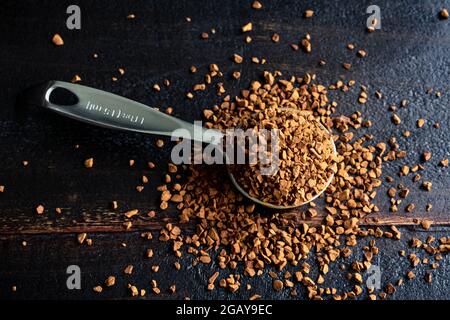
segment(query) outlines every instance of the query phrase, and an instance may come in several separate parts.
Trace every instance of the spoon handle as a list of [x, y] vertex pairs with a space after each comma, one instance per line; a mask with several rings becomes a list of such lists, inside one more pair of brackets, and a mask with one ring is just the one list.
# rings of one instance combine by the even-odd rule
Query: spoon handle
[[177, 129], [177, 137], [201, 141], [207, 143], [216, 143], [222, 137], [222, 133], [216, 130], [206, 129], [201, 126], [193, 124], [171, 116], [140, 103], [108, 92], [76, 84], [59, 81], [50, 81], [42, 85], [38, 86], [34, 94], [38, 96], [40, 104], [44, 108], [49, 109], [62, 115], [71, 118], [84, 122], [107, 128], [124, 130], [169, 136], [172, 136], [173, 132]]

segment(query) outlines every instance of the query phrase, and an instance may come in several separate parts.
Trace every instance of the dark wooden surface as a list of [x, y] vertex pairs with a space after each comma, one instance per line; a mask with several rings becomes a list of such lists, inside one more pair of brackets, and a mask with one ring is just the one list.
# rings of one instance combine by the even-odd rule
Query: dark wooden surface
[[[376, 141], [385, 141], [391, 136], [397, 136], [401, 148], [408, 151], [408, 158], [384, 165], [384, 174], [395, 177], [395, 184], [402, 183], [410, 187], [411, 193], [396, 215], [388, 212], [389, 203], [385, 192], [390, 185], [383, 183], [376, 201], [382, 212], [365, 220], [366, 224], [403, 224], [404, 239], [399, 242], [381, 240], [379, 246], [383, 249], [379, 261], [383, 274], [383, 283], [393, 281], [406, 272], [408, 262], [398, 259], [397, 253], [411, 236], [446, 235], [450, 221], [450, 172], [437, 166], [439, 161], [450, 154], [450, 131], [449, 92], [450, 60], [449, 23], [436, 18], [443, 2], [381, 1], [382, 29], [372, 34], [365, 33], [366, 8], [370, 3], [362, 1], [307, 3], [292, 1], [262, 1], [265, 9], [258, 11], [250, 10], [250, 1], [141, 1], [124, 2], [80, 1], [82, 16], [82, 30], [72, 31], [65, 28], [66, 10], [71, 1], [3, 1], [0, 12], [0, 185], [5, 185], [5, 192], [0, 194], [0, 298], [124, 298], [129, 296], [125, 285], [129, 282], [148, 287], [149, 279], [157, 279], [163, 289], [175, 282], [180, 290], [173, 298], [247, 298], [256, 291], [266, 298], [288, 298], [288, 292], [273, 294], [268, 276], [250, 280], [254, 289], [230, 295], [221, 290], [210, 293], [205, 290], [206, 279], [213, 273], [214, 266], [192, 267], [190, 257], [182, 257], [183, 270], [176, 273], [172, 265], [175, 259], [165, 244], [139, 239], [139, 231], [146, 230], [156, 231], [168, 221], [176, 221], [176, 211], [158, 212], [154, 219], [137, 219], [132, 230], [124, 232], [122, 212], [136, 208], [147, 211], [158, 207], [155, 188], [161, 181], [169, 156], [169, 147], [162, 151], [154, 147], [155, 137], [107, 130], [78, 123], [16, 102], [17, 95], [30, 85], [51, 79], [68, 80], [78, 73], [85, 84], [119, 94], [152, 106], [173, 107], [175, 116], [188, 120], [201, 119], [201, 109], [220, 102], [214, 91], [197, 94], [192, 102], [184, 96], [201, 77], [210, 63], [217, 63], [225, 75], [223, 80], [228, 94], [235, 95], [265, 70], [281, 70], [287, 75], [301, 75], [306, 72], [316, 73], [319, 82], [330, 84], [339, 79], [354, 80], [368, 87], [371, 97], [366, 105], [357, 104], [357, 87], [347, 94], [330, 93], [339, 104], [339, 114], [350, 114], [359, 109], [375, 126], [360, 132], [373, 134]], [[446, 256], [432, 284], [425, 284], [421, 277], [398, 290], [393, 298], [449, 298], [449, 260]], [[420, 153], [432, 150], [433, 156], [422, 177], [433, 182], [432, 192], [422, 192], [410, 177], [402, 178], [397, 175], [400, 165], [420, 163]], [[65, 285], [65, 270], [71, 263], [81, 266], [83, 290], [68, 291]], [[120, 276], [116, 287], [98, 296], [90, 289], [111, 274]], [[288, 44], [296, 42], [307, 33], [312, 35], [313, 54], [292, 51]], [[407, 98], [410, 106], [399, 111], [403, 124], [394, 127], [390, 122], [389, 105], [398, 103]], [[234, 53], [267, 58], [266, 65], [234, 64], [230, 58]], [[252, 44], [245, 44], [239, 28], [248, 21], [253, 21]], [[359, 59], [344, 46], [351, 41], [368, 51], [366, 59]], [[414, 218], [434, 220], [437, 225], [427, 233], [415, 226]], [[79, 246], [75, 239], [78, 232], [88, 232], [94, 243], [93, 247]], [[150, 176], [150, 182], [140, 194], [134, 190], [143, 174]], [[150, 87], [166, 78], [173, 83], [156, 94]], [[55, 47], [50, 40], [53, 33], [60, 33], [65, 41], [64, 47]], [[336, 269], [329, 285], [342, 286], [347, 283]], [[89, 171], [83, 167], [83, 159], [95, 157], [95, 168]], [[122, 269], [132, 263], [136, 270], [133, 276], [122, 277]], [[302, 18], [303, 10], [312, 7], [317, 15], [308, 21]], [[206, 41], [200, 40], [200, 32], [207, 32], [213, 27], [218, 31]], [[153, 247], [156, 253], [152, 261], [142, 258], [147, 247]], [[116, 82], [110, 81], [121, 66], [127, 73]], [[403, 212], [408, 202], [416, 202], [416, 210], [412, 213]], [[33, 210], [40, 203], [46, 207], [45, 215], [39, 216]], [[231, 80], [230, 73], [235, 70], [242, 71], [242, 80]], [[280, 43], [274, 44], [269, 40], [274, 31], [282, 36]], [[153, 264], [161, 264], [161, 271], [153, 276], [149, 268]], [[417, 118], [427, 119], [424, 129], [415, 128]], [[442, 92], [441, 98], [426, 93], [427, 87]], [[199, 74], [192, 75], [187, 71], [192, 64], [199, 68]], [[156, 162], [157, 170], [149, 171], [146, 166], [147, 161]], [[341, 62], [352, 62], [351, 71], [342, 70]], [[386, 97], [376, 100], [373, 95], [378, 88]], [[400, 135], [406, 128], [413, 133], [408, 140]], [[111, 200], [118, 200], [119, 210], [110, 210]], [[427, 202], [433, 203], [433, 211], [427, 214], [424, 209]], [[134, 20], [125, 19], [131, 11], [138, 17]], [[320, 58], [328, 62], [324, 68], [317, 65]], [[64, 209], [59, 217], [54, 212], [56, 206]], [[137, 162], [132, 168], [127, 165], [130, 158]], [[434, 122], [441, 122], [441, 129], [433, 129]], [[19, 287], [16, 293], [10, 292], [13, 285]], [[191, 24], [184, 21], [186, 16], [192, 17]], [[22, 160], [30, 161], [27, 167], [22, 166]], [[93, 60], [92, 53], [98, 53], [99, 59]], [[27, 247], [22, 247], [21, 241], [27, 241]], [[161, 297], [169, 297], [164, 289]]]

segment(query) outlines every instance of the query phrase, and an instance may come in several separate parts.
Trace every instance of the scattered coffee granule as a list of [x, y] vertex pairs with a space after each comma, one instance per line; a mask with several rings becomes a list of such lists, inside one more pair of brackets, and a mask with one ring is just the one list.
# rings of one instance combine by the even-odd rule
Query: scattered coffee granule
[[157, 265], [153, 265], [151, 268], [152, 272], [157, 273], [159, 270], [159, 266]]
[[133, 13], [129, 13], [126, 18], [129, 20], [132, 20], [136, 18], [136, 15]]
[[304, 51], [308, 53], [310, 53], [312, 51], [311, 40], [311, 36], [308, 34], [307, 33], [303, 39], [302, 37], [300, 44], [301, 44]]
[[397, 114], [393, 114], [391, 118], [393, 123], [396, 125], [399, 125], [401, 123], [401, 119], [400, 118]]
[[408, 212], [412, 212], [414, 210], [415, 206], [415, 204], [411, 203], [412, 204], [408, 204], [405, 208], [405, 211]]
[[157, 139], [156, 141], [156, 145], [159, 149], [160, 148], [164, 147], [164, 141], [161, 139]]
[[352, 65], [351, 63], [342, 63], [342, 67], [346, 70], [347, 70], [351, 69]]
[[412, 271], [408, 271], [406, 276], [407, 276], [408, 279], [411, 280], [415, 278], [416, 277], [414, 272]]
[[77, 241], [80, 243], [78, 244], [83, 244], [87, 237], [87, 234], [85, 233], [81, 233], [77, 235]]
[[94, 164], [94, 160], [93, 158], [89, 158], [84, 161], [84, 166], [87, 168], [92, 168]]
[[439, 164], [440, 164], [440, 166], [444, 167], [448, 167], [449, 163], [449, 159], [448, 158], [444, 158], [446, 159], [441, 160]]
[[128, 218], [130, 218], [138, 214], [139, 210], [135, 209], [128, 211], [123, 214]]
[[5, 190], [5, 186], [4, 185], [0, 185], [0, 193], [3, 193]]
[[55, 46], [60, 46], [64, 45], [64, 42], [62, 38], [59, 34], [56, 34], [52, 37], [52, 41]]
[[126, 274], [132, 274], [134, 268], [133, 265], [129, 265], [125, 267], [124, 272]]
[[448, 19], [449, 15], [448, 10], [446, 8], [442, 8], [439, 14], [439, 15], [441, 19]]
[[159, 84], [158, 83], [154, 83], [156, 84], [153, 84], [152, 89], [157, 92], [160, 92], [161, 90], [161, 88]]
[[71, 82], [74, 83], [81, 82], [82, 79], [81, 78], [78, 74], [76, 74], [72, 77]]
[[29, 162], [30, 161], [24, 160], [22, 162], [23, 167], [24, 166], [28, 166]]
[[428, 151], [424, 151], [426, 152], [423, 152], [422, 157], [423, 161], [425, 161], [425, 162], [430, 160], [432, 156], [432, 153]]
[[239, 54], [234, 54], [233, 59], [234, 62], [239, 64], [243, 62], [243, 60], [242, 56], [238, 55]]
[[138, 296], [139, 295], [139, 291], [136, 286], [132, 285], [130, 285], [129, 288], [131, 292], [131, 296], [134, 297]]
[[277, 43], [280, 41], [280, 37], [279, 34], [275, 33], [274, 33], [271, 38], [272, 42]]
[[241, 73], [239, 71], [235, 71], [232, 73], [232, 77], [235, 79], [239, 79], [241, 77]]
[[118, 67], [118, 71], [121, 76], [123, 76], [125, 73], [125, 69], [120, 67], [119, 69]]
[[113, 208], [114, 210], [118, 208], [118, 202], [116, 201], [112, 201], [111, 206], [112, 210]]
[[310, 9], [309, 9], [304, 12], [304, 16], [305, 18], [309, 18], [313, 17], [314, 13], [314, 11]]
[[262, 7], [263, 7], [261, 2], [258, 1], [254, 1], [252, 4], [252, 8], [256, 10], [262, 9]]
[[243, 26], [242, 27], [241, 29], [243, 33], [252, 31], [252, 23], [250, 22], [248, 23]]
[[431, 227], [432, 223], [433, 222], [427, 219], [423, 219], [421, 222], [421, 226], [426, 230], [427, 230]]
[[93, 289], [93, 291], [97, 293], [101, 293], [103, 290], [104, 289], [100, 286], [95, 286]]
[[36, 210], [36, 213], [40, 215], [44, 213], [44, 206], [42, 205], [38, 205], [35, 210]]
[[105, 285], [109, 287], [114, 286], [115, 284], [116, 278], [113, 276], [109, 276], [105, 281]]
[[417, 120], [417, 126], [418, 128], [422, 128], [425, 123], [425, 119], [424, 119], [421, 118]]
[[363, 58], [367, 55], [367, 52], [364, 50], [362, 49], [357, 52], [358, 57]]
[[432, 187], [432, 182], [428, 181], [424, 181], [422, 184], [422, 188], [427, 191], [430, 191]]

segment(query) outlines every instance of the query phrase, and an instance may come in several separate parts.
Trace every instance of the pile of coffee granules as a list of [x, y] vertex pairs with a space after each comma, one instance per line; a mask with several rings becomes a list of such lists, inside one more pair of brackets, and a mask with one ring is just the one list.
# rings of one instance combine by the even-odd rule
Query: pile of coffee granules
[[[306, 285], [310, 298], [319, 299], [325, 291], [320, 287], [329, 269], [329, 264], [335, 262], [341, 257], [349, 257], [359, 237], [374, 236], [400, 239], [401, 235], [397, 228], [393, 227], [387, 232], [377, 229], [360, 229], [357, 220], [372, 212], [377, 212], [378, 208], [372, 202], [376, 195], [376, 188], [381, 186], [382, 160], [395, 159], [395, 151], [389, 151], [385, 143], [372, 143], [372, 138], [369, 134], [355, 140], [349, 128], [359, 128], [364, 122], [359, 113], [355, 113], [351, 117], [333, 116], [336, 105], [327, 99], [327, 91], [323, 86], [305, 82], [303, 77], [277, 81], [266, 71], [266, 84], [253, 83], [250, 90], [244, 90], [241, 97], [236, 97], [233, 101], [228, 95], [220, 105], [213, 108], [214, 114], [207, 113], [211, 126], [221, 129], [245, 122], [252, 126], [255, 118], [259, 121], [260, 108], [249, 107], [255, 91], [275, 103], [270, 107], [275, 109], [286, 103], [293, 109], [308, 112], [325, 127], [339, 133], [335, 138], [337, 151], [335, 175], [323, 198], [325, 203], [320, 207], [313, 202], [299, 215], [306, 220], [318, 216], [318, 211], [326, 211], [326, 218], [318, 225], [303, 223], [298, 225], [292, 217], [281, 213], [268, 216], [258, 214], [259, 207], [245, 200], [216, 168], [205, 166], [189, 166], [189, 176], [185, 184], [173, 186], [165, 185], [161, 187], [163, 203], [171, 198], [180, 210], [180, 226], [191, 220], [197, 221], [196, 234], [183, 236], [177, 231], [174, 235], [171, 224], [161, 231], [160, 240], [174, 242], [174, 251], [178, 251], [184, 243], [188, 248], [188, 252], [194, 254], [200, 262], [209, 263], [214, 252], [219, 251], [217, 259], [220, 267], [234, 270], [242, 263], [245, 269], [243, 275], [219, 280], [219, 287], [226, 287], [232, 292], [238, 290], [240, 283], [238, 279], [242, 276], [254, 277], [262, 274], [267, 266], [283, 270], [287, 264], [298, 266], [314, 251], [320, 271], [316, 279], [309, 278], [309, 268], [301, 268], [295, 274], [295, 281]], [[357, 266], [357, 275], [370, 267], [373, 254], [367, 254], [365, 260]], [[359, 286], [352, 291], [341, 293], [339, 298], [354, 297], [363, 292]], [[293, 287], [293, 280], [287, 278], [280, 285], [278, 278], [274, 285], [276, 291], [282, 286]], [[211, 291], [216, 284], [213, 280], [207, 285]], [[378, 251], [373, 243], [371, 250], [375, 255]], [[293, 93], [299, 99], [289, 99]], [[268, 121], [277, 121], [274, 117]]]
[[275, 82], [275, 78], [271, 73], [265, 72], [266, 83], [262, 84], [257, 81], [253, 82], [250, 90], [242, 90], [242, 97], [236, 97], [236, 102], [225, 101], [213, 117], [208, 117], [214, 121], [213, 126], [220, 130], [237, 127], [250, 128], [256, 131], [265, 130], [272, 130], [278, 134], [277, 149], [279, 159], [277, 163], [278, 169], [276, 173], [266, 175], [261, 172], [261, 167], [260, 163], [239, 165], [232, 165], [230, 169], [233, 175], [239, 184], [251, 197], [256, 198], [264, 202], [280, 206], [296, 206], [311, 200], [326, 188], [336, 171], [334, 148], [331, 135], [313, 114], [313, 106], [319, 106], [327, 103], [326, 89], [321, 85], [308, 88], [306, 84], [296, 88], [294, 82], [282, 80]]

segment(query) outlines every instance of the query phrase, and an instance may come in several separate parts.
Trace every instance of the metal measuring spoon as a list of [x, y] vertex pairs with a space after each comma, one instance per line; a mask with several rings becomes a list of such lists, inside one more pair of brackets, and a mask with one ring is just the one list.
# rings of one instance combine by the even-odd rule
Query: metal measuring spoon
[[[217, 130], [209, 129], [184, 121], [132, 100], [104, 91], [76, 84], [59, 81], [50, 81], [32, 88], [30, 92], [33, 101], [38, 103], [42, 107], [53, 111], [64, 116], [87, 123], [107, 128], [125, 130], [144, 133], [171, 136], [175, 130], [182, 129], [176, 137], [184, 138], [217, 145], [221, 143], [224, 134]], [[310, 200], [295, 206], [280, 206], [264, 202], [249, 195], [238, 183], [229, 169], [228, 174], [232, 183], [244, 196], [261, 205], [274, 209], [291, 209], [305, 204], [314, 200], [322, 194], [332, 181], [333, 175], [328, 180], [325, 187]], [[334, 142], [331, 138], [335, 155], [336, 153]], [[322, 126], [323, 130], [327, 130]]]

